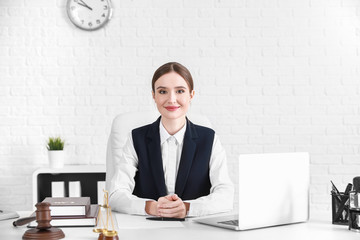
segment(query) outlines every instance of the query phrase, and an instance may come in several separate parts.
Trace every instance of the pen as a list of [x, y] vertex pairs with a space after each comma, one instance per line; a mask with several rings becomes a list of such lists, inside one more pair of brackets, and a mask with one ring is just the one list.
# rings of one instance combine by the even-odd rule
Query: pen
[[351, 190], [353, 185], [350, 183], [349, 182], [346, 188], [344, 194], [346, 195], [347, 193], [348, 195]]
[[148, 217], [145, 219], [149, 220], [160, 221], [185, 221], [185, 218], [178, 218], [162, 217]]
[[335, 197], [339, 202], [340, 204], [341, 200], [341, 195], [339, 191], [336, 187], [334, 183], [331, 181], [330, 181], [332, 185], [332, 192]]
[[338, 194], [340, 195], [340, 193], [336, 186], [335, 185], [332, 181], [330, 181], [332, 185], [333, 190]]

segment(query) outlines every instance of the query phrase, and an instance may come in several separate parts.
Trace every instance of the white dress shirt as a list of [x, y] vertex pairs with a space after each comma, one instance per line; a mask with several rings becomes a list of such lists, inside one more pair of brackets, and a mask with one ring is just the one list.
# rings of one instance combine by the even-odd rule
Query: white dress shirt
[[[185, 200], [191, 205], [187, 216], [199, 216], [229, 211], [233, 208], [234, 189], [233, 184], [229, 177], [227, 168], [225, 151], [220, 142], [215, 133], [211, 156], [209, 164], [209, 174], [211, 185], [210, 194], [193, 200]], [[136, 152], [134, 147], [131, 132], [124, 146], [119, 159], [114, 160], [118, 163], [116, 167], [115, 174], [111, 181], [109, 203], [113, 210], [125, 213], [132, 214], [147, 215], [145, 208], [146, 201], [158, 199], [148, 199], [140, 198], [132, 194], [135, 186], [135, 182], [134, 178], [137, 170], [138, 160]], [[174, 194], [175, 188], [175, 183], [181, 156], [186, 125], [174, 135], [170, 135], [166, 130], [160, 120], [159, 130], [164, 174], [165, 182], [168, 194]]]
[[167, 187], [167, 194], [175, 194], [175, 183], [180, 162], [181, 155], [186, 127], [186, 121], [184, 126], [174, 135], [170, 135], [166, 130], [161, 121], [160, 122], [159, 130], [160, 132], [160, 136], [161, 150], [163, 162], [163, 167], [164, 173], [165, 183]]

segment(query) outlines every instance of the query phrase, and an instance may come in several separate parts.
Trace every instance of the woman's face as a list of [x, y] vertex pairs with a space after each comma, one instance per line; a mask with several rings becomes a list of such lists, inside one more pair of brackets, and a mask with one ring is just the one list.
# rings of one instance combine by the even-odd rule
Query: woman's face
[[187, 83], [180, 75], [175, 72], [171, 72], [161, 76], [155, 83], [154, 86], [155, 92], [153, 92], [153, 97], [157, 106], [158, 110], [163, 118], [170, 119], [177, 119], [185, 117], [189, 107], [191, 100], [194, 95], [194, 91], [190, 91], [189, 87]]

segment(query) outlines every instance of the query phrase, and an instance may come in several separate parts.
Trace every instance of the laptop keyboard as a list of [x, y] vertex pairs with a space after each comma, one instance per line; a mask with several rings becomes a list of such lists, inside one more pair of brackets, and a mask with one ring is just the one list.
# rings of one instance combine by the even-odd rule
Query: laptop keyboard
[[237, 219], [235, 220], [231, 220], [219, 222], [218, 223], [229, 225], [236, 226], [238, 226], [238, 220]]

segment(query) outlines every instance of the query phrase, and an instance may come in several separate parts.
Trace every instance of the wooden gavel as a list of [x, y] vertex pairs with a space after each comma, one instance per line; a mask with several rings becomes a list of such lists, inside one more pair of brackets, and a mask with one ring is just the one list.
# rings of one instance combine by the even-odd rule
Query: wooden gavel
[[31, 222], [32, 221], [36, 220], [38, 224], [36, 228], [34, 229], [30, 229], [25, 232], [23, 236], [23, 239], [28, 240], [33, 239], [31, 240], [38, 239], [44, 239], [54, 240], [64, 238], [65, 236], [62, 230], [58, 228], [52, 227], [50, 223], [51, 219], [50, 208], [50, 203], [44, 202], [42, 202], [35, 205], [37, 209], [35, 212], [36, 212], [36, 217], [32, 217], [22, 218], [17, 220], [13, 222], [14, 227], [24, 225]]

